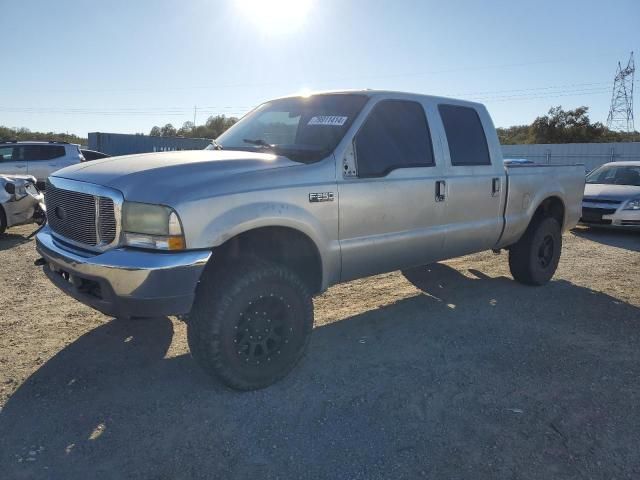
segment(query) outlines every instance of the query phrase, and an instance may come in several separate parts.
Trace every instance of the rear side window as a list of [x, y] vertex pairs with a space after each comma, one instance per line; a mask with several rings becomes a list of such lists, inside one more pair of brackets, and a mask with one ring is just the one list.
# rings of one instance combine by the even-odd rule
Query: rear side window
[[425, 114], [422, 105], [416, 102], [395, 100], [386, 100], [377, 104], [369, 115], [356, 137], [355, 144], [359, 177], [366, 177], [384, 176], [393, 169], [406, 167], [434, 166], [432, 143]]
[[24, 148], [24, 159], [29, 161], [48, 160], [54, 159], [65, 156], [65, 147], [58, 145], [27, 145], [21, 148]]
[[14, 160], [13, 155], [14, 147], [0, 147], [0, 162], [8, 162]]
[[475, 109], [461, 106], [443, 104], [438, 107], [445, 131], [449, 148], [452, 165], [456, 166], [483, 165], [491, 165], [486, 137], [479, 116]]

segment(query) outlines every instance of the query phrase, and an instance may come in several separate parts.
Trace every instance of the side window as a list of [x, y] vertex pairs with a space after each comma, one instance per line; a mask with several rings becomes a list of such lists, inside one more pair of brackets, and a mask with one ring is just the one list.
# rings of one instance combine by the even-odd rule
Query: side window
[[445, 131], [449, 148], [452, 165], [456, 166], [483, 165], [491, 165], [487, 141], [484, 130], [479, 117], [475, 109], [461, 106], [443, 104], [438, 107]]
[[0, 147], [0, 162], [9, 162], [14, 160], [13, 155], [14, 147], [10, 147], [6, 146], [4, 147]]
[[24, 147], [24, 155], [26, 160], [33, 161], [41, 161], [59, 158], [65, 156], [65, 147], [58, 145], [29, 145]]
[[358, 168], [358, 177], [370, 177], [383, 176], [395, 169], [405, 167], [434, 166], [434, 158], [431, 139], [424, 110], [421, 104], [412, 101], [386, 100], [377, 104], [369, 115], [356, 137], [355, 142], [356, 155]]

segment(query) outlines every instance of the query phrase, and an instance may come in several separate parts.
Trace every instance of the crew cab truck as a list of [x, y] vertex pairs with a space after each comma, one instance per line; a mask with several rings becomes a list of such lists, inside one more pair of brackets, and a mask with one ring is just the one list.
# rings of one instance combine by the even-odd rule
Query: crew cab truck
[[585, 180], [583, 166], [505, 165], [494, 126], [485, 107], [476, 103], [424, 95], [366, 90], [288, 97], [266, 102], [249, 113], [203, 151], [165, 152], [104, 159], [69, 167], [49, 176], [46, 197], [49, 225], [37, 234], [37, 247], [45, 273], [62, 291], [106, 314], [119, 317], [184, 316], [188, 326], [188, 341], [193, 358], [206, 370], [231, 387], [245, 390], [265, 387], [289, 373], [305, 351], [313, 325], [312, 297], [340, 282], [486, 250], [509, 250], [509, 265], [515, 280], [530, 285], [543, 285], [553, 277], [561, 254], [562, 233], [579, 221]]

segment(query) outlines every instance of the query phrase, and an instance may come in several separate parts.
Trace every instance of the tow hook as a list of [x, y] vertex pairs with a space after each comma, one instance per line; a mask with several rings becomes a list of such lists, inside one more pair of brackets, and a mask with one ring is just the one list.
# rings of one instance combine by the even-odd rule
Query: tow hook
[[40, 257], [34, 261], [34, 265], [38, 267], [43, 266], [46, 264], [46, 260], [44, 258]]

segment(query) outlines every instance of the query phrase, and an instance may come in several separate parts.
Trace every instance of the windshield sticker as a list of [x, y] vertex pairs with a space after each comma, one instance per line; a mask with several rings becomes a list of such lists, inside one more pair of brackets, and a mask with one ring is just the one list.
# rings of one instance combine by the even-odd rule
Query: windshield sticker
[[314, 125], [335, 126], [342, 126], [347, 122], [348, 117], [344, 116], [314, 116], [309, 120], [308, 125]]

